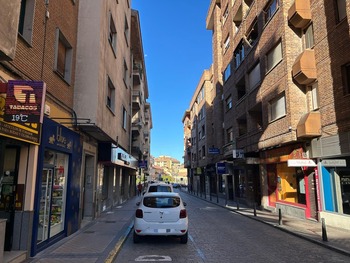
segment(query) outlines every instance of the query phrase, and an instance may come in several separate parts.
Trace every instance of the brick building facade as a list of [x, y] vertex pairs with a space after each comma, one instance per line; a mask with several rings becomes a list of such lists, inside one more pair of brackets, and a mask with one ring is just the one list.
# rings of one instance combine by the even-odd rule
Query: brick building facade
[[[280, 209], [285, 213], [304, 218], [319, 220], [322, 217], [326, 217], [330, 225], [341, 224], [344, 228], [348, 213], [349, 193], [347, 182], [349, 176], [347, 171], [349, 151], [347, 105], [348, 83], [349, 7], [345, 0], [331, 1], [275, 0], [258, 1], [244, 0], [213, 0], [209, 6], [207, 18], [207, 29], [213, 31], [213, 72], [212, 85], [216, 92], [211, 104], [213, 136], [207, 133], [205, 138], [208, 150], [210, 140], [214, 140], [220, 152], [207, 161], [209, 166], [216, 167], [215, 171], [219, 187], [212, 194], [225, 194], [228, 198], [245, 202], [249, 205], [256, 203], [267, 209]], [[207, 170], [202, 177], [204, 181], [211, 181], [211, 170]], [[188, 163], [189, 177], [197, 168]], [[187, 145], [185, 153], [195, 149]], [[208, 189], [200, 189], [203, 193]], [[198, 95], [195, 91], [193, 98]]]

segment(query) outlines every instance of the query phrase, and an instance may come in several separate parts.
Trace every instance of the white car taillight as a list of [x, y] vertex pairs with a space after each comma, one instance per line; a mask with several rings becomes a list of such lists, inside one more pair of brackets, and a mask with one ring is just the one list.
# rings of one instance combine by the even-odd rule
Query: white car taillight
[[143, 213], [142, 209], [137, 209], [135, 214], [136, 218], [143, 218]]
[[186, 209], [182, 209], [180, 212], [180, 218], [186, 218], [187, 217], [187, 213]]

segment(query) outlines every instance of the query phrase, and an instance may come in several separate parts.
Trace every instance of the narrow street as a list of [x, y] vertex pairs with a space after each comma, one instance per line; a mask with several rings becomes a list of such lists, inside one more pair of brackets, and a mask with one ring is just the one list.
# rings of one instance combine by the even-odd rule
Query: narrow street
[[179, 239], [175, 238], [153, 237], [145, 237], [140, 244], [134, 244], [130, 234], [115, 261], [116, 263], [133, 262], [217, 262], [223, 263], [228, 262], [323, 262], [349, 262], [348, 257], [271, 227], [200, 199], [182, 192], [182, 196], [187, 205], [190, 223], [189, 230], [189, 241], [187, 245], [180, 244]]

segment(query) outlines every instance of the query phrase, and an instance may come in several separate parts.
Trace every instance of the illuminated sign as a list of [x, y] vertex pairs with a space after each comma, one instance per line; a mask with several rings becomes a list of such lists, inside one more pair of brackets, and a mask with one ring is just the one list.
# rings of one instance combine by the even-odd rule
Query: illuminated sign
[[5, 107], [5, 111], [4, 120], [8, 122], [23, 123], [43, 123], [43, 114], [45, 98], [46, 86], [44, 82], [40, 81], [13, 80], [11, 79], [8, 83], [6, 100]]
[[288, 162], [288, 167], [315, 167], [317, 166], [315, 162], [313, 160], [309, 159], [290, 159], [286, 162]]
[[40, 144], [41, 128], [41, 123], [29, 122], [24, 123], [18, 122], [9, 122], [5, 121], [5, 107], [7, 99], [7, 95], [8, 85], [7, 83], [0, 83], [0, 135], [11, 138], [30, 143], [36, 144]]

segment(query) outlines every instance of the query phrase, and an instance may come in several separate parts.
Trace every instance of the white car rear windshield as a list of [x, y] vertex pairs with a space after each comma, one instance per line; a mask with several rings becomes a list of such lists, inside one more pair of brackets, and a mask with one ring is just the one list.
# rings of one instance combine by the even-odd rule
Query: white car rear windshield
[[157, 185], [155, 186], [150, 186], [148, 192], [172, 192], [172, 190], [170, 186]]
[[180, 204], [180, 198], [178, 197], [145, 197], [143, 200], [143, 205], [150, 208], [169, 208], [178, 207]]

